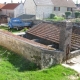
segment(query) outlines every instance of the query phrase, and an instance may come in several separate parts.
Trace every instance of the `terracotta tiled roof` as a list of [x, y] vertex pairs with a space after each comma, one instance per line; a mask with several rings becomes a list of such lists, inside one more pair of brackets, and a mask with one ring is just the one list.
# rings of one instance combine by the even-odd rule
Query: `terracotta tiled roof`
[[27, 31], [27, 33], [41, 38], [48, 40], [52, 42], [59, 43], [59, 37], [60, 29], [58, 28], [61, 28], [57, 26], [50, 23], [43, 23], [39, 24], [39, 25], [32, 28]]
[[73, 0], [52, 0], [54, 6], [65, 7], [76, 7], [75, 2], [74, 4]]
[[35, 4], [38, 5], [53, 5], [52, 1], [50, 0], [34, 0]]
[[18, 3], [11, 3], [7, 4], [3, 7], [1, 8], [4, 9], [14, 9], [20, 4]]
[[35, 4], [38, 5], [51, 5], [61, 7], [76, 7], [76, 6], [73, 1], [74, 0], [34, 0]]
[[4, 6], [6, 5], [4, 4], [0, 4], [0, 9]]

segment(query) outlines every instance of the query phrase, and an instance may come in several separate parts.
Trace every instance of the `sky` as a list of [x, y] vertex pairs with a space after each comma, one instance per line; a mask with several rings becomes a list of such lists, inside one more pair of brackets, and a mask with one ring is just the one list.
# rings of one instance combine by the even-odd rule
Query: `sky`
[[80, 3], [80, 0], [73, 0], [76, 4], [77, 2]]
[[[4, 3], [5, 2], [10, 3], [12, 1], [10, 0], [0, 0], [0, 3]], [[21, 0], [11, 0], [15, 3], [21, 2]], [[72, 0], [76, 3], [78, 1], [79, 4], [80, 2], [80, 0]], [[22, 0], [23, 3], [25, 0]]]

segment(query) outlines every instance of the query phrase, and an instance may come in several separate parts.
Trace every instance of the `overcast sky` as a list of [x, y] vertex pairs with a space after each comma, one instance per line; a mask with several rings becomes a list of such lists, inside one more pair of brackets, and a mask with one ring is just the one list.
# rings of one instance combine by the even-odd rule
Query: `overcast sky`
[[[12, 1], [10, 0], [0, 0], [0, 3], [4, 3], [5, 2], [10, 3]], [[21, 0], [13, 0], [14, 3], [21, 2]], [[80, 2], [80, 0], [72, 0], [76, 3], [78, 1], [79, 4]], [[23, 3], [25, 0], [22, 0]]]

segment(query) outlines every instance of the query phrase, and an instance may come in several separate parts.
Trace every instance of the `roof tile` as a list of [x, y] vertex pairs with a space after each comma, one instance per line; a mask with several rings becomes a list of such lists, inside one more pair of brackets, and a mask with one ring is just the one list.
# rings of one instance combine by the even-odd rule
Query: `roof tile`
[[19, 4], [20, 3], [11, 3], [7, 4], [3, 7], [1, 8], [4, 9], [12, 9], [12, 10], [16, 8]]

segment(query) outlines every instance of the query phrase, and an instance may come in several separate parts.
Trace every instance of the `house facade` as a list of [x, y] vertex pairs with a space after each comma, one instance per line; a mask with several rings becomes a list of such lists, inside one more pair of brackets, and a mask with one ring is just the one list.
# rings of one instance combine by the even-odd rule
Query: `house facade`
[[3, 7], [2, 7], [1, 11], [2, 9], [2, 14], [5, 15], [9, 16], [10, 17], [17, 17], [23, 14], [23, 4], [21, 3], [11, 3], [7, 4]]
[[54, 13], [53, 14], [61, 16], [65, 14], [66, 11], [72, 11], [74, 7], [75, 8], [76, 7], [73, 1], [71, 0], [25, 0], [24, 5], [24, 12], [25, 14], [29, 14], [36, 15], [36, 18], [40, 18], [38, 19], [42, 18], [40, 19], [47, 18], [50, 16], [50, 14]]
[[1, 8], [6, 4], [1, 4], [0, 2], [0, 15], [2, 15], [2, 11]]

